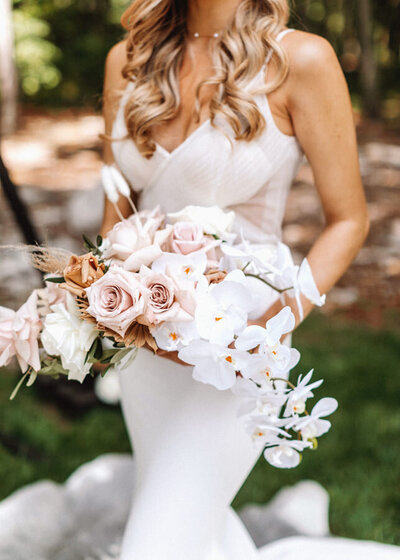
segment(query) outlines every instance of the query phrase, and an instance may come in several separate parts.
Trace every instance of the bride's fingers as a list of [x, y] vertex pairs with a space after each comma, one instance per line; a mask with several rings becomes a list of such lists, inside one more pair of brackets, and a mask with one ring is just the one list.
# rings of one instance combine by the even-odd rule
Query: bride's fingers
[[164, 350], [158, 349], [156, 353], [159, 356], [170, 360], [176, 363], [180, 364], [187, 365], [186, 363], [179, 359], [177, 351], [169, 352]]

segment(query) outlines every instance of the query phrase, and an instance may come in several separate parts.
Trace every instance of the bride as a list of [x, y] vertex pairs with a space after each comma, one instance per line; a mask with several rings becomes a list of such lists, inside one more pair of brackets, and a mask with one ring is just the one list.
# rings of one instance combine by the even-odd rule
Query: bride
[[[236, 229], [261, 248], [279, 239], [288, 190], [304, 155], [311, 164], [327, 225], [307, 255], [320, 292], [328, 292], [347, 269], [365, 240], [368, 229], [368, 218], [359, 169], [357, 145], [349, 93], [338, 61], [329, 43], [319, 36], [287, 28], [289, 12], [287, 0], [134, 0], [121, 20], [128, 37], [114, 46], [107, 55], [104, 87], [105, 163], [116, 165], [131, 185], [139, 210], [160, 205], [164, 211], [174, 212], [189, 204], [219, 207], [236, 210]], [[253, 448], [237, 417], [238, 397], [192, 380], [191, 367], [183, 364], [175, 354], [141, 349], [132, 365], [120, 373], [123, 412], [135, 454], [135, 489], [130, 516], [123, 539], [121, 560], [234, 560], [310, 558], [394, 559], [399, 557], [398, 548], [336, 539], [312, 540], [292, 537], [258, 550], [230, 505], [255, 463], [260, 451]], [[258, 283], [258, 304], [251, 321], [262, 325], [285, 305], [290, 305], [300, 323], [295, 302], [275, 299], [264, 284]], [[102, 233], [107, 233], [119, 219], [110, 203], [106, 203]], [[120, 204], [120, 211], [128, 217], [131, 207]], [[304, 300], [305, 316], [311, 311], [311, 304]]]

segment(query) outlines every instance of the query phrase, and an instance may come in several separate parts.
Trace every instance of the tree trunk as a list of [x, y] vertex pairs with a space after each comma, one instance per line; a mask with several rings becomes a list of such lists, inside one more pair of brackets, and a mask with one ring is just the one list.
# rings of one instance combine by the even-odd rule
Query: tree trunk
[[10, 134], [15, 131], [17, 124], [17, 77], [14, 54], [14, 40], [12, 20], [12, 0], [0, 0], [0, 135]]
[[361, 46], [361, 80], [363, 92], [363, 103], [365, 111], [369, 117], [378, 117], [380, 112], [380, 103], [378, 85], [377, 64], [374, 51], [373, 30], [373, 24], [371, 4], [371, 0], [357, 0], [357, 22], [359, 38]]

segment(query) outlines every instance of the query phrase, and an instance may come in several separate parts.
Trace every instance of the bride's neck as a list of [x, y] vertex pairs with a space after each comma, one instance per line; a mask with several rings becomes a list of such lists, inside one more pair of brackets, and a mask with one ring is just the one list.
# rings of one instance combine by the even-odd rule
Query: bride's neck
[[196, 32], [202, 35], [209, 35], [219, 31], [228, 25], [233, 19], [237, 8], [242, 0], [188, 0], [187, 27], [191, 32]]

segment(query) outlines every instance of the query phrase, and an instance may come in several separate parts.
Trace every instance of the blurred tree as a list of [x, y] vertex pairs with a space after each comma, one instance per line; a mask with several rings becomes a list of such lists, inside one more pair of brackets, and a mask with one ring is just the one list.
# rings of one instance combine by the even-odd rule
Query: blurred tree
[[13, 133], [17, 125], [17, 77], [14, 56], [14, 42], [12, 20], [12, 7], [11, 0], [0, 0], [0, 104], [1, 113], [0, 118], [0, 127], [1, 135]]
[[[101, 97], [104, 63], [106, 55], [111, 46], [126, 35], [119, 22], [122, 12], [129, 4], [130, 0], [13, 0], [16, 41], [16, 55], [23, 99], [47, 106], [88, 105], [98, 109]], [[400, 26], [400, 0], [355, 0], [291, 0], [293, 9], [290, 26], [325, 36], [336, 50], [346, 76], [355, 105], [369, 114], [376, 115], [382, 103], [384, 115], [400, 121]], [[390, 105], [390, 111], [386, 110], [388, 101]]]
[[373, 17], [370, 0], [357, 0], [357, 18], [358, 30], [361, 47], [361, 68], [360, 72], [363, 94], [363, 103], [365, 111], [369, 116], [378, 117], [380, 113], [377, 77], [377, 67], [375, 55], [375, 51], [373, 41]]

